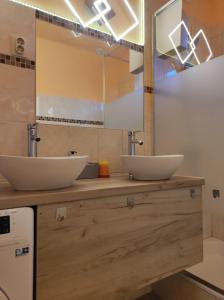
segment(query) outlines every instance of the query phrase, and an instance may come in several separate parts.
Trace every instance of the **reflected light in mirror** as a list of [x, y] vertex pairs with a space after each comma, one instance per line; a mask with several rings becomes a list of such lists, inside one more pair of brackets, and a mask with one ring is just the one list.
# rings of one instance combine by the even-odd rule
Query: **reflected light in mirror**
[[[196, 53], [196, 48], [195, 42], [200, 35], [202, 35], [204, 39], [209, 51], [209, 55], [206, 60], [207, 63], [211, 58], [213, 55], [212, 51], [206, 36], [203, 30], [201, 29], [197, 32], [195, 36], [192, 38], [187, 26], [185, 22], [182, 20], [172, 31], [168, 36], [171, 42], [178, 57], [182, 64], [185, 64], [189, 58], [190, 58], [193, 54], [198, 64], [202, 64], [201, 63]], [[185, 58], [183, 59], [175, 44], [175, 43], [172, 37], [175, 33], [177, 30], [181, 28], [181, 26], [183, 26], [187, 33], [190, 41], [189, 43], [191, 50]]]
[[213, 55], [213, 53], [211, 49], [210, 45], [204, 32], [201, 28], [192, 40], [190, 44], [191, 48], [193, 49], [194, 46], [194, 55], [198, 64], [202, 64], [201, 63], [196, 53], [195, 52], [195, 48], [196, 48], [194, 43], [199, 36], [202, 35], [204, 39], [209, 51], [209, 55], [206, 60], [207, 63], [211, 58]]
[[100, 0], [100, 4], [104, 3], [104, 8], [103, 10], [99, 10], [97, 15], [95, 16], [85, 23], [81, 17], [78, 13], [74, 6], [70, 1], [71, 0], [64, 0], [64, 1], [72, 13], [79, 21], [84, 28], [88, 27], [89, 26], [93, 23], [100, 20], [102, 18], [109, 12], [111, 11], [111, 7], [110, 6], [106, 0]]
[[73, 36], [76, 38], [78, 38], [82, 36], [82, 33], [77, 32], [73, 30], [71, 31]]
[[98, 12], [99, 13], [87, 22], [85, 23], [81, 17], [78, 13], [74, 6], [70, 1], [71, 0], [64, 0], [64, 1], [74, 16], [78, 19], [81, 24], [85, 28], [89, 26], [93, 23], [100, 20], [101, 19], [103, 20], [106, 27], [107, 27], [114, 37], [116, 41], [118, 41], [123, 38], [130, 32], [139, 25], [139, 21], [134, 11], [128, 1], [129, 0], [123, 0], [129, 11], [134, 20], [134, 22], [129, 28], [119, 35], [117, 35], [108, 21], [106, 15], [110, 10], [111, 12], [111, 7], [108, 2], [107, 0], [96, 0], [93, 4]]
[[[75, 9], [73, 4], [74, 2], [70, 0], [65, 2], [65, 0], [56, 1], [50, 0], [8, 0], [11, 2], [19, 4], [42, 12], [71, 22], [80, 23], [83, 27], [87, 26], [93, 29], [107, 34], [116, 35], [116, 37], [120, 39], [124, 37], [129, 42], [135, 43], [140, 45], [144, 45], [145, 32], [144, 31], [144, 0], [118, 0], [111, 3], [122, 3], [127, 10], [127, 12], [130, 17], [130, 22], [134, 17], [134, 24], [130, 23], [130, 27], [120, 36], [116, 32], [115, 28], [109, 24], [98, 24], [99, 21], [105, 19], [109, 11], [113, 10], [112, 6], [108, 0], [100, 0], [100, 12], [90, 20], [89, 20], [87, 24], [81, 21], [80, 13], [77, 13], [77, 8]], [[70, 2], [70, 8], [72, 9], [67, 8]], [[95, 5], [94, 7], [95, 11], [97, 12]], [[117, 22], [116, 26], [120, 26]], [[97, 0], [93, 1], [94, 4]], [[110, 27], [112, 31], [108, 29]], [[95, 22], [93, 22], [93, 18]]]
[[[124, 38], [124, 37], [136, 27], [139, 25], [139, 21], [136, 15], [128, 1], [129, 0], [123, 0], [128, 9], [134, 20], [134, 22], [132, 26], [131, 26], [126, 30], [118, 36], [113, 29], [105, 16], [106, 15], [102, 15], [102, 18], [106, 26], [110, 31], [116, 40], [117, 41]], [[101, 12], [101, 8], [102, 1], [106, 6], [106, 2], [109, 5], [107, 1], [105, 0], [98, 0], [94, 2], [94, 6], [95, 6], [99, 14]]]
[[[172, 31], [168, 36], [171, 42], [178, 57], [182, 64], [185, 64], [189, 58], [190, 58], [192, 54], [196, 54], [194, 52], [195, 46], [193, 42], [192, 44], [192, 38], [190, 33], [184, 21], [181, 21]], [[184, 59], [182, 57], [176, 46], [174, 41], [172, 37], [175, 34], [177, 30], [181, 28], [183, 26], [187, 33], [190, 40], [191, 51], [190, 52]]]

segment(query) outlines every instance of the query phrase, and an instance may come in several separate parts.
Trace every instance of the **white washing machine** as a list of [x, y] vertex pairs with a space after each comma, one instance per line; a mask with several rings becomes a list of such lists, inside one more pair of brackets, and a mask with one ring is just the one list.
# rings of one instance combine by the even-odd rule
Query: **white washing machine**
[[20, 208], [16, 209], [0, 210], [0, 300], [33, 300], [33, 264], [34, 242], [34, 213], [32, 208]]

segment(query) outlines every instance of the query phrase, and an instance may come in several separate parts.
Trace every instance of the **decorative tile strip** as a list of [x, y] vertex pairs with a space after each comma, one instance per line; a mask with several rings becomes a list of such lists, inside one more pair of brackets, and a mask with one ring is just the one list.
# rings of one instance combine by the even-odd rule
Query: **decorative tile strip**
[[0, 62], [1, 64], [5, 64], [22, 68], [35, 70], [36, 65], [35, 62], [35, 61], [30, 60], [23, 57], [13, 55], [3, 54], [0, 53]]
[[126, 48], [134, 50], [143, 53], [144, 51], [144, 46], [139, 45], [125, 40], [119, 40], [118, 42], [110, 35], [106, 33], [100, 32], [100, 31], [89, 28], [83, 28], [80, 24], [72, 22], [56, 16], [53, 16], [45, 12], [40, 11], [36, 9], [36, 18], [58, 26], [63, 27], [67, 29], [75, 31], [75, 32], [90, 36], [110, 43], [111, 44], [118, 44]]
[[82, 125], [86, 125], [103, 126], [104, 124], [104, 122], [100, 121], [82, 120], [72, 119], [61, 118], [51, 117], [40, 116], [36, 116], [36, 120], [43, 121], [55, 122], [73, 124]]
[[145, 86], [144, 87], [144, 92], [146, 93], [153, 94], [154, 92], [154, 91], [153, 87]]

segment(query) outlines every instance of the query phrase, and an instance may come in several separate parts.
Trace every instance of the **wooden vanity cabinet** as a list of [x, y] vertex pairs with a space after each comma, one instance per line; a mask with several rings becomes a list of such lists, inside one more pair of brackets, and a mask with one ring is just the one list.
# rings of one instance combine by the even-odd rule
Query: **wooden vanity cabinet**
[[[152, 283], [186, 268], [202, 260], [202, 211], [201, 202], [202, 196], [201, 187], [187, 188], [102, 198], [39, 206], [37, 220], [37, 300], [114, 300], [133, 299], [145, 293]], [[56, 219], [56, 210], [64, 206], [67, 210], [67, 215], [64, 220]]]

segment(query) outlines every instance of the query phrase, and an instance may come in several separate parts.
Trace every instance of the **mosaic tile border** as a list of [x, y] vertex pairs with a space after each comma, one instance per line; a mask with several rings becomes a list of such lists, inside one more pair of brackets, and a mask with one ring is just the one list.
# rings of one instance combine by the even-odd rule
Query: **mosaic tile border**
[[14, 66], [27, 69], [35, 70], [36, 66], [36, 65], [35, 61], [31, 60], [28, 59], [20, 56], [4, 54], [0, 53], [0, 63], [3, 64]]
[[36, 120], [43, 121], [55, 122], [62, 123], [74, 124], [81, 125], [86, 125], [103, 126], [104, 124], [104, 122], [100, 121], [81, 120], [73, 119], [60, 118], [52, 117], [36, 116]]
[[144, 46], [139, 45], [125, 40], [121, 40], [117, 42], [112, 36], [106, 33], [103, 33], [99, 31], [89, 28], [84, 28], [79, 24], [72, 22], [56, 16], [53, 16], [45, 12], [40, 11], [36, 9], [36, 18], [43, 21], [71, 30], [74, 30], [75, 32], [84, 34], [104, 41], [113, 44], [118, 44], [126, 48], [134, 50], [143, 53], [144, 51]]

